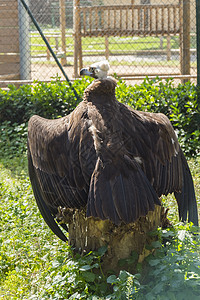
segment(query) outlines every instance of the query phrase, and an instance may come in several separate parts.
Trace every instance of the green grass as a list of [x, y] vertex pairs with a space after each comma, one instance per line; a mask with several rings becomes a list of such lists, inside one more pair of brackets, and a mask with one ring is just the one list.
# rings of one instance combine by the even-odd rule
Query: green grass
[[0, 191], [1, 207], [1, 215], [0, 219], [1, 227], [0, 240], [1, 244], [0, 261], [0, 281], [1, 285], [0, 294], [0, 299], [24, 299], [29, 295], [36, 295], [40, 292], [41, 286], [37, 284], [42, 280], [44, 281], [46, 273], [55, 255], [65, 248], [67, 251], [67, 246], [60, 243], [60, 241], [53, 236], [44, 223], [38, 212], [32, 192], [29, 180], [27, 176], [27, 169], [26, 156], [8, 161], [3, 160], [0, 166], [1, 172], [0, 177], [1, 193]]
[[[70, 247], [57, 239], [46, 225], [38, 211], [33, 195], [27, 172], [26, 154], [10, 159], [1, 157], [0, 162], [0, 208], [1, 212], [0, 219], [0, 299], [4, 300], [17, 299], [162, 299], [186, 299], [180, 297], [185, 293], [197, 300], [200, 293], [200, 242], [198, 237], [194, 239], [190, 233], [191, 226], [175, 225], [176, 231], [162, 231], [166, 241], [171, 236], [174, 241], [164, 251], [160, 242], [154, 245], [157, 249], [157, 254], [149, 258], [147, 270], [152, 274], [152, 280], [142, 273], [140, 265], [140, 271], [136, 276], [123, 270], [118, 277], [114, 275], [107, 277], [103, 274], [97, 275], [93, 270], [98, 270], [101, 254], [90, 254], [82, 257], [78, 256], [74, 257]], [[200, 161], [190, 160], [190, 166], [194, 180], [197, 195], [198, 207], [200, 213]], [[172, 197], [164, 198], [165, 205], [170, 207], [170, 219], [174, 224], [178, 223], [177, 214], [177, 206]], [[185, 243], [176, 236], [181, 231], [186, 234]], [[168, 286], [167, 298], [165, 297], [160, 288], [164, 290]], [[178, 290], [180, 286], [183, 292]]]
[[[127, 53], [140, 50], [161, 50], [160, 43], [160, 37], [109, 37], [109, 49], [112, 54], [116, 54], [123, 50], [123, 53]], [[97, 50], [105, 51], [105, 37], [94, 37], [90, 38], [86, 37], [82, 39], [82, 48], [83, 52], [90, 49], [90, 54], [96, 54]], [[30, 41], [31, 47], [31, 53], [38, 51], [45, 53], [46, 49], [44, 48], [45, 44], [41, 37], [33, 36], [37, 33], [33, 33]], [[73, 55], [74, 47], [74, 41], [73, 37], [66, 37], [66, 48], [68, 55]], [[178, 40], [180, 39], [177, 37], [171, 37], [171, 49], [178, 49], [179, 47]], [[54, 47], [56, 46], [55, 38], [51, 37], [49, 40], [51, 46]], [[166, 50], [167, 46], [167, 41], [165, 36], [163, 39], [163, 49]], [[59, 40], [58, 46], [61, 47], [61, 40], [59, 37], [58, 42]], [[34, 44], [35, 44], [44, 46], [34, 46]], [[56, 33], [57, 31], [53, 32]]]
[[[163, 39], [163, 45], [161, 50], [160, 37], [109, 37], [109, 48], [110, 54], [114, 55], [119, 54], [127, 55], [138, 51], [167, 50], [167, 40], [165, 36]], [[101, 56], [105, 54], [105, 37], [86, 37], [82, 39], [82, 47], [83, 55], [96, 55], [98, 52]], [[46, 56], [47, 50], [46, 46], [44, 42], [41, 37], [35, 36], [39, 34], [34, 32], [33, 33], [30, 39], [31, 49], [31, 56], [37, 56], [38, 54]], [[159, 61], [157, 57], [154, 62], [146, 62], [145, 60], [139, 61], [134, 62], [134, 66], [144, 66], [145, 63], [148, 66], [160, 66], [179, 67], [179, 60]], [[66, 50], [67, 56], [74, 56], [74, 40], [72, 36], [72, 33], [67, 31], [67, 34], [71, 34], [71, 37], [66, 37]], [[179, 49], [179, 38], [180, 37], [176, 36], [171, 38], [171, 49]], [[56, 42], [55, 38], [51, 37], [49, 41], [54, 50], [56, 49]], [[59, 33], [59, 29], [52, 31], [53, 30], [45, 31], [45, 35], [52, 34]], [[126, 65], [133, 65], [133, 62], [124, 61], [123, 63], [121, 60], [121, 64]], [[61, 49], [61, 40], [59, 37], [58, 42], [58, 48]], [[191, 64], [191, 66], [196, 68], [196, 62]], [[48, 61], [43, 61], [42, 64], [48, 64]], [[40, 60], [34, 61], [34, 64], [40, 62]], [[112, 66], [116, 63], [112, 61]], [[192, 42], [191, 47], [194, 46]], [[119, 63], [117, 60], [117, 66]]]

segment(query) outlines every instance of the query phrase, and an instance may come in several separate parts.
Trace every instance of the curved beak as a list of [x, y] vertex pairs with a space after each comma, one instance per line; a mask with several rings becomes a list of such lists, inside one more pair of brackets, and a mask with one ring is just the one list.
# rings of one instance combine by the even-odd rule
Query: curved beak
[[88, 68], [82, 68], [80, 71], [80, 76], [82, 76], [86, 75], [92, 77], [93, 75], [92, 71], [91, 73]]

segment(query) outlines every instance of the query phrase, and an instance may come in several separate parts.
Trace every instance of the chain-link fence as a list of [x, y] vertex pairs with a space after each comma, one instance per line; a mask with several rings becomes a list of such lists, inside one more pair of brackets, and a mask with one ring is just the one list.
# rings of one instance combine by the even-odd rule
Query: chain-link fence
[[[157, 76], [164, 77], [172, 76], [180, 79], [184, 77], [196, 79], [196, 13], [195, 0], [98, 0], [91, 1], [82, 0], [25, 0], [28, 6], [68, 76], [70, 78], [78, 77], [80, 68], [103, 59], [108, 59], [111, 66], [111, 74], [115, 73], [123, 78], [135, 80], [147, 76]], [[0, 0], [0, 81], [17, 79], [26, 80], [49, 80], [57, 75], [64, 79], [63, 75], [29, 16], [25, 10], [20, 0]]]

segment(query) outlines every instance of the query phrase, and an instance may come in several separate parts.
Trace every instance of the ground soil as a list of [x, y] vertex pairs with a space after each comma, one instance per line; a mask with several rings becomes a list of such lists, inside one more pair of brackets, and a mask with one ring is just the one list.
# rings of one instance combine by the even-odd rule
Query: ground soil
[[[131, 76], [131, 79], [126, 79], [127, 83], [131, 84], [140, 83], [143, 81], [143, 77], [140, 81], [137, 76], [155, 76], [168, 75], [172, 77], [181, 73], [178, 67], [160, 66], [147, 66], [149, 65], [141, 66], [132, 65], [134, 66], [127, 66], [119, 65], [117, 66], [111, 66], [109, 74], [116, 74], [119, 76], [123, 76], [127, 77]], [[59, 76], [64, 81], [64, 77], [60, 69], [52, 62], [51, 64], [47, 64], [41, 63], [37, 64], [35, 63], [31, 65], [31, 80], [38, 80], [42, 81], [50, 80], [54, 77]], [[63, 66], [64, 70], [69, 78], [69, 79], [74, 80], [74, 67], [71, 65], [68, 66]], [[190, 71], [192, 75], [197, 74], [195, 69]], [[180, 80], [176, 80], [177, 83], [181, 82]], [[193, 83], [197, 79], [192, 79]], [[88, 65], [86, 61], [85, 67]], [[133, 77], [138, 78], [134, 80]]]

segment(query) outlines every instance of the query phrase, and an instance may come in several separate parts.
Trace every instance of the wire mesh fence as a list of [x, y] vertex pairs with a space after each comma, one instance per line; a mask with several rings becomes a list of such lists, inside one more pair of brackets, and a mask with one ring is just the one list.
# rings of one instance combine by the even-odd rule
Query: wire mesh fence
[[20, 42], [19, 41], [18, 10], [18, 6], [17, 1], [0, 1], [0, 79], [19, 79], [20, 77], [19, 73], [20, 69], [19, 62], [20, 64], [19, 51], [19, 46]]
[[[81, 0], [25, 0], [27, 4], [49, 43], [67, 74], [69, 78], [79, 77], [80, 68], [103, 59], [108, 59], [111, 66], [110, 74], [115, 73], [123, 78], [135, 80], [147, 76], [174, 77], [179, 78], [184, 76], [196, 79], [196, 26], [195, 22], [196, 14], [195, 0], [98, 0], [91, 1]], [[0, 0], [0, 81], [17, 79], [26, 80], [49, 80], [53, 77], [59, 76], [62, 80], [64, 77], [39, 33], [23, 6], [20, 0]]]

